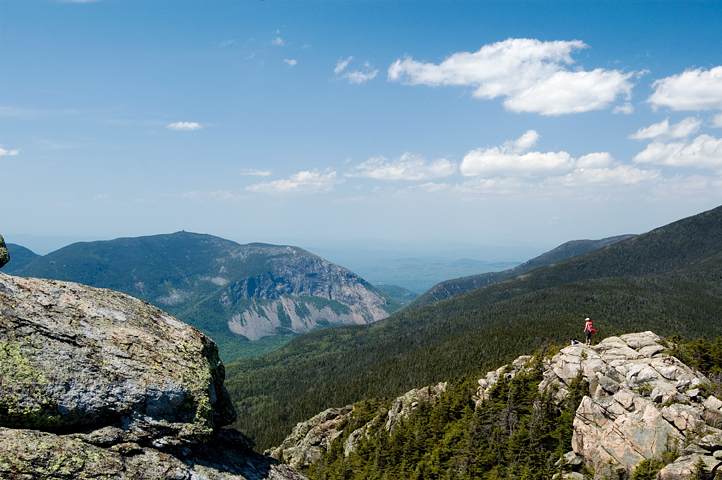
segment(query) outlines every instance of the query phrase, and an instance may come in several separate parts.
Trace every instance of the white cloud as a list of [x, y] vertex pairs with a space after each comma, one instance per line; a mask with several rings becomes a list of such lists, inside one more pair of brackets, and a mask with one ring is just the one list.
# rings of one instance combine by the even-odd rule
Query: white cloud
[[634, 113], [634, 108], [632, 104], [628, 102], [621, 105], [615, 106], [612, 113], [615, 114], [630, 114]]
[[614, 163], [613, 159], [610, 153], [606, 152], [598, 152], [585, 155], [579, 158], [575, 163], [575, 168], [604, 168], [608, 167]]
[[273, 172], [269, 170], [244, 169], [241, 170], [241, 175], [248, 176], [270, 176]]
[[356, 85], [361, 84], [376, 77], [378, 73], [378, 69], [373, 69], [369, 62], [365, 62], [364, 65], [365, 70], [361, 71], [361, 70], [352, 71], [339, 76], [339, 74], [343, 72], [352, 60], [354, 56], [350, 56], [345, 60], [339, 59], [334, 69], [334, 74], [339, 78], [344, 78], [348, 80], [350, 84], [354, 84]]
[[428, 162], [423, 158], [407, 152], [397, 159], [390, 161], [382, 156], [374, 157], [354, 167], [353, 172], [345, 174], [346, 177], [355, 177], [370, 178], [382, 180], [408, 180], [417, 181], [454, 175], [458, 170], [457, 164], [444, 158]]
[[199, 124], [195, 122], [178, 122], [170, 124], [165, 127], [172, 130], [181, 131], [190, 131], [202, 129], [203, 127]]
[[283, 39], [279, 37], [276, 37], [271, 40], [271, 44], [277, 46], [285, 46], [285, 43]]
[[233, 39], [228, 39], [230, 40], [225, 40], [220, 43], [220, 47], [224, 47], [232, 45], [237, 44], [237, 40]]
[[14, 156], [19, 154], [19, 150], [15, 149], [16, 150], [9, 150], [3, 149], [0, 145], [0, 156]]
[[661, 122], [639, 130], [633, 134], [629, 135], [627, 138], [639, 140], [651, 139], [660, 137], [675, 138], [685, 138], [697, 132], [703, 121], [693, 117], [688, 117], [677, 123], [670, 126], [668, 118]]
[[628, 165], [621, 165], [611, 168], [578, 168], [564, 176], [556, 177], [552, 177], [546, 180], [542, 186], [544, 188], [551, 188], [554, 186], [577, 187], [583, 187], [591, 184], [604, 185], [633, 185], [648, 181], [656, 180], [661, 178], [661, 174], [655, 170], [646, 170]]
[[722, 128], [722, 113], [715, 116], [712, 121], [711, 126], [719, 128]]
[[651, 86], [655, 91], [647, 100], [655, 110], [660, 107], [669, 107], [673, 110], [699, 110], [722, 109], [722, 65], [709, 70], [699, 69], [691, 70], [655, 81]]
[[540, 137], [536, 131], [529, 130], [517, 140], [505, 142], [501, 147], [481, 148], [471, 151], [463, 158], [460, 169], [463, 176], [482, 176], [487, 177], [504, 174], [528, 176], [561, 173], [571, 170], [574, 166], [574, 159], [566, 152], [550, 152], [546, 153], [536, 152], [523, 153], [535, 145]]
[[289, 65], [291, 66], [295, 66], [297, 64], [297, 60], [293, 59], [284, 59], [283, 61]]
[[712, 168], [722, 171], [722, 140], [708, 135], [700, 135], [691, 142], [664, 142], [656, 141], [648, 145], [645, 150], [636, 155], [633, 160], [638, 163], [646, 163], [678, 167]]
[[378, 70], [369, 71], [365, 72], [357, 71], [347, 73], [344, 77], [348, 79], [350, 84], [360, 84], [372, 79], [376, 77], [378, 73]]
[[515, 177], [496, 177], [494, 178], [478, 178], [467, 181], [455, 187], [455, 191], [462, 194], [491, 194], [504, 195], [517, 194], [523, 192], [528, 193], [536, 187], [532, 184], [529, 184]]
[[339, 59], [334, 70], [334, 73], [337, 74], [341, 73], [348, 65], [353, 58], [353, 56], [349, 56], [346, 60]]
[[335, 171], [325, 174], [314, 171], [302, 171], [296, 174], [291, 175], [289, 179], [278, 180], [269, 182], [263, 182], [245, 187], [247, 191], [259, 193], [319, 193], [332, 191], [335, 185], [344, 181], [343, 179], [337, 179], [337, 175]]
[[581, 112], [606, 108], [621, 94], [629, 97], [632, 86], [628, 79], [635, 73], [626, 73], [616, 70], [596, 69], [588, 72], [581, 70], [568, 71], [566, 66], [572, 64], [571, 52], [588, 47], [579, 40], [544, 42], [533, 39], [508, 39], [502, 42], [486, 45], [475, 53], [463, 52], [453, 54], [439, 64], [419, 62], [407, 56], [394, 62], [388, 69], [388, 80], [401, 82], [410, 85], [447, 86], [451, 85], [476, 87], [473, 97], [484, 99], [505, 97], [504, 106], [513, 112], [532, 112], [544, 115], [556, 115]]

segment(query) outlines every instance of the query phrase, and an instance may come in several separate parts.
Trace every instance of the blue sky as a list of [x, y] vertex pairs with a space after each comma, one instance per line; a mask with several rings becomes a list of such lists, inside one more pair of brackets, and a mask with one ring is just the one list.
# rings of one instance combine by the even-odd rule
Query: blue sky
[[208, 233], [239, 241], [316, 245], [403, 244], [530, 245], [544, 249], [571, 240], [642, 232], [722, 204], [722, 2], [306, 1], [0, 0], [0, 231], [10, 241], [23, 235], [95, 238], [148, 235], [184, 230]]

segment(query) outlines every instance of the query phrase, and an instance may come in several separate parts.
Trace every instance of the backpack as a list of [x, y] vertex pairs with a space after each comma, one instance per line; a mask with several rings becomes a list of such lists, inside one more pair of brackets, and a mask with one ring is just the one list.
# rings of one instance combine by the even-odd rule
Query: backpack
[[595, 334], [596, 332], [596, 331], [594, 327], [590, 327], [590, 332], [591, 334]]

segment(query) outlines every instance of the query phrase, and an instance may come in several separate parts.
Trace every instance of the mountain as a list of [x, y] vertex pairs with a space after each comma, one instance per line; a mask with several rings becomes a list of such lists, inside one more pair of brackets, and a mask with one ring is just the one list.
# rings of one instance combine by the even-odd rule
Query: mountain
[[9, 271], [11, 270], [16, 271], [21, 269], [40, 255], [36, 254], [29, 249], [19, 245], [9, 243], [6, 245], [10, 258], [10, 262], [8, 262], [8, 266], [4, 271]]
[[392, 398], [410, 389], [454, 379], [510, 361], [517, 356], [553, 341], [560, 344], [581, 336], [585, 317], [591, 316], [600, 335], [648, 330], [664, 335], [679, 333], [687, 337], [722, 335], [722, 215], [721, 207], [585, 254], [532, 270], [519, 276], [455, 296], [435, 304], [403, 311], [377, 324], [357, 327], [341, 327], [300, 336], [278, 351], [262, 357], [236, 362], [227, 366], [227, 385], [239, 415], [236, 426], [252, 435], [262, 448], [278, 445], [294, 424], [328, 408], [373, 397]]
[[172, 234], [91, 242], [75, 243], [44, 256], [35, 257], [28, 262], [8, 263], [2, 272], [14, 275], [71, 281], [124, 292], [162, 308], [206, 333], [218, 343], [222, 358], [227, 361], [242, 357], [244, 352], [259, 353], [256, 341], [262, 339], [262, 348], [275, 348], [297, 334], [335, 325], [371, 323], [387, 317], [390, 311], [400, 306], [352, 272], [297, 247], [268, 245], [258, 243], [243, 245], [213, 236], [184, 232]]
[[391, 298], [397, 301], [402, 305], [406, 305], [416, 299], [419, 295], [416, 293], [403, 287], [393, 285], [379, 284], [374, 286], [382, 292]]
[[[409, 391], [391, 401], [368, 399], [340, 408], [331, 408], [297, 425], [280, 446], [265, 452], [303, 471], [313, 480], [345, 480], [431, 478], [468, 480], [508, 478], [597, 480], [619, 478], [673, 480], [712, 479], [702, 473], [722, 464], [716, 451], [722, 450], [722, 401], [717, 397], [720, 387], [719, 378], [709, 374], [722, 368], [722, 342], [695, 341], [687, 345], [671, 344], [650, 331], [604, 338], [598, 345], [548, 346], [544, 351], [528, 352], [509, 364], [452, 384], [446, 382]], [[685, 351], [692, 351], [708, 360], [689, 362]]]
[[109, 478], [121, 480], [202, 479], [212, 480], [247, 479], [301, 480], [305, 478], [293, 469], [252, 451], [252, 441], [240, 432], [224, 428], [236, 417], [224, 384], [224, 369], [214, 343], [205, 335], [147, 303], [120, 293], [68, 282], [0, 275], [0, 479], [70, 479]]
[[414, 308], [437, 302], [458, 294], [495, 283], [527, 272], [539, 267], [548, 265], [579, 255], [593, 251], [633, 237], [635, 235], [623, 235], [597, 240], [578, 240], [567, 242], [556, 248], [511, 269], [498, 272], [492, 272], [449, 280], [439, 283], [410, 303], [407, 308]]

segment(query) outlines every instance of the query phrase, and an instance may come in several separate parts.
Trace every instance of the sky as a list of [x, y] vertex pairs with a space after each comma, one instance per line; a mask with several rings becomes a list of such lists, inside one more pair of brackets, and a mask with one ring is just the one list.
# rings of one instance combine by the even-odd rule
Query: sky
[[569, 240], [642, 232], [722, 205], [722, 2], [513, 1], [117, 0], [0, 0], [0, 231], [9, 241], [34, 237], [100, 239], [192, 231], [239, 241], [358, 248], [364, 245], [400, 250], [445, 245], [492, 247], [532, 246], [541, 252]]

